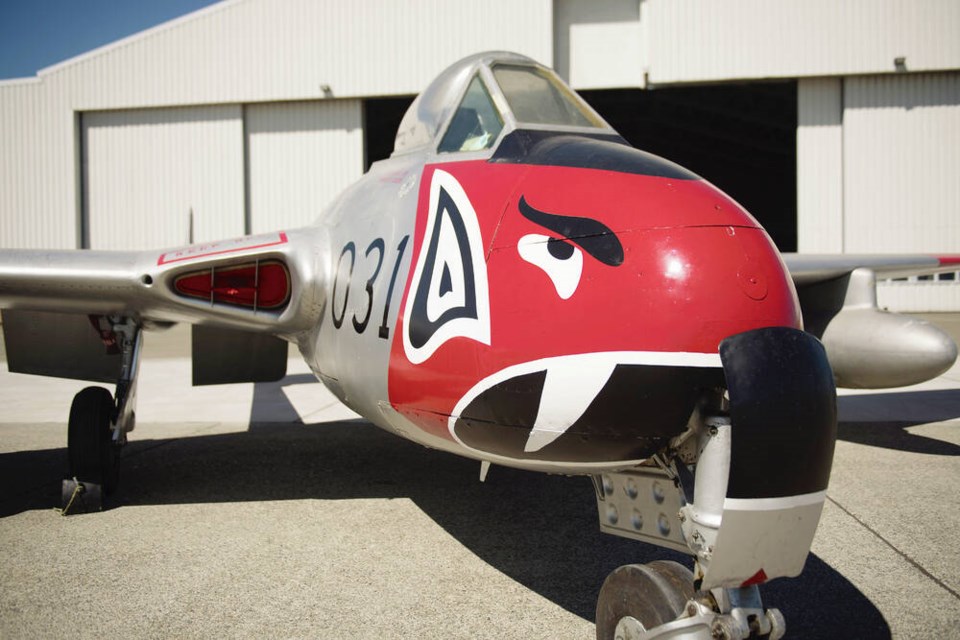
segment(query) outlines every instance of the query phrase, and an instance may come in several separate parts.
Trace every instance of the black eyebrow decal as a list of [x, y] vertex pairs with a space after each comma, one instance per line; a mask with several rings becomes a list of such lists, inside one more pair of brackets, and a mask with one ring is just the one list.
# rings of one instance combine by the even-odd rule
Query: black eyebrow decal
[[600, 262], [610, 266], [618, 266], [622, 264], [624, 256], [622, 245], [613, 231], [601, 222], [590, 218], [552, 214], [535, 209], [526, 202], [525, 196], [520, 196], [519, 209], [522, 215], [530, 221], [558, 234], [563, 239], [575, 243]]

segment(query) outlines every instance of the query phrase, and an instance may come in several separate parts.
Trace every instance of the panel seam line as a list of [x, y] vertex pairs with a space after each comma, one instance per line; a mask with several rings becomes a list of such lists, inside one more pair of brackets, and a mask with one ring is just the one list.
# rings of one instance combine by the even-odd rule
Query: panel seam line
[[907, 554], [899, 549], [882, 535], [861, 519], [829, 495], [827, 495], [826, 499], [852, 518], [859, 524], [912, 566], [943, 589], [952, 595], [956, 599], [960, 600], [960, 594], [931, 573]]

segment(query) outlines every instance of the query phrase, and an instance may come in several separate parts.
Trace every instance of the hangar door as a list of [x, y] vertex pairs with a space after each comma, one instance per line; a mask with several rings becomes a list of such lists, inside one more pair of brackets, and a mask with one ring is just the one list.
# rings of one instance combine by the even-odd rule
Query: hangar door
[[244, 144], [242, 109], [240, 105], [228, 105], [84, 113], [82, 119], [83, 180], [83, 246], [96, 249], [141, 249], [186, 245], [192, 236], [195, 242], [238, 236], [244, 234]]
[[320, 100], [312, 101], [249, 105], [245, 107], [246, 139], [248, 163], [249, 230], [254, 233], [304, 226], [312, 223], [326, 206], [345, 188], [360, 177], [363, 171], [363, 140], [361, 103], [357, 100]]
[[953, 252], [960, 247], [960, 73], [944, 73], [846, 78], [842, 84], [844, 250], [848, 252], [872, 252], [920, 251]]

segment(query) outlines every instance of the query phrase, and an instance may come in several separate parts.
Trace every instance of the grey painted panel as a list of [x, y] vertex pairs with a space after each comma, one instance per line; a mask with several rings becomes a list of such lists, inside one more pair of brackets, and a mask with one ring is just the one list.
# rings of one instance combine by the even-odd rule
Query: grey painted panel
[[2, 325], [9, 371], [13, 372], [112, 383], [116, 383], [119, 377], [121, 362], [120, 352], [109, 354], [87, 315], [4, 309], [2, 313]]
[[200, 325], [192, 325], [192, 376], [194, 385], [209, 385], [245, 382], [269, 382], [281, 379], [286, 374], [288, 343], [276, 337], [262, 333]]

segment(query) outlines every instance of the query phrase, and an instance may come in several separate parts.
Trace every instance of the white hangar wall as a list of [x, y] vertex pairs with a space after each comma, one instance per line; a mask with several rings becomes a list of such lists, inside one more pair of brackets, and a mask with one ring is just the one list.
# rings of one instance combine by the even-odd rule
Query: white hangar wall
[[517, 50], [548, 64], [552, 62], [552, 1], [486, 0], [482, 3], [419, 0], [414, 11], [408, 3], [380, 0], [347, 3], [334, 0], [229, 0], [41, 71], [37, 78], [0, 82], [0, 247], [21, 248], [105, 247], [180, 244], [187, 240], [188, 209], [194, 208], [196, 242], [245, 231], [303, 225], [363, 170], [362, 97], [415, 94], [452, 61], [481, 49]]
[[585, 2], [581, 0], [554, 0], [554, 69], [576, 89], [643, 87], [648, 55], [646, 32], [646, 17], [641, 22], [641, 11], [645, 11], [649, 3], [636, 0], [605, 0], [601, 2]]
[[895, 59], [903, 57], [903, 67], [912, 72], [960, 68], [960, 3], [955, 0], [763, 0], [605, 0], [596, 3], [579, 0], [556, 0], [554, 17], [555, 67], [577, 89], [642, 87], [650, 85], [885, 73], [896, 71]]
[[140, 249], [175, 246], [186, 243], [307, 225], [317, 217], [323, 204], [361, 175], [363, 160], [360, 100], [324, 100], [246, 105], [216, 105], [87, 112], [82, 117], [83, 245], [95, 249]]
[[245, 111], [246, 135], [248, 154], [248, 187], [250, 226], [254, 234], [286, 227], [304, 226], [314, 221], [320, 212], [316, 203], [325, 203], [361, 176], [364, 161], [361, 100], [336, 100], [248, 105]]
[[41, 81], [37, 80], [0, 82], [0, 200], [0, 246], [10, 248], [48, 247], [53, 248], [72, 248], [78, 246], [80, 194], [78, 190], [80, 165], [78, 116]]
[[698, 82], [737, 79], [882, 73], [895, 71], [895, 59], [903, 56], [905, 67], [912, 72], [956, 68], [960, 62], [960, 4], [954, 0], [780, 0], [773, 4], [766, 0], [730, 0], [719, 2], [701, 2], [697, 0], [644, 0], [643, 5], [650, 22], [645, 32], [649, 39], [649, 76], [651, 82]]
[[508, 48], [552, 63], [552, 3], [548, 0], [461, 2], [446, 0], [418, 0], [414, 3], [380, 0], [345, 2], [334, 0], [228, 0], [41, 71], [43, 80], [57, 76], [70, 88], [75, 109], [82, 110], [315, 99], [332, 96], [338, 98], [416, 93], [454, 60], [483, 49]]
[[[798, 249], [806, 253], [960, 253], [960, 72], [947, 72], [801, 80], [798, 89], [799, 114], [798, 143]], [[879, 303], [890, 308], [941, 311], [960, 309], [960, 275], [916, 283], [884, 282], [878, 289]]]
[[181, 245], [188, 242], [191, 211], [194, 218], [194, 238], [230, 237], [244, 234], [244, 183], [242, 110], [236, 105], [215, 106], [94, 112], [83, 115], [84, 197], [89, 223], [85, 245], [97, 249], [139, 249]]

